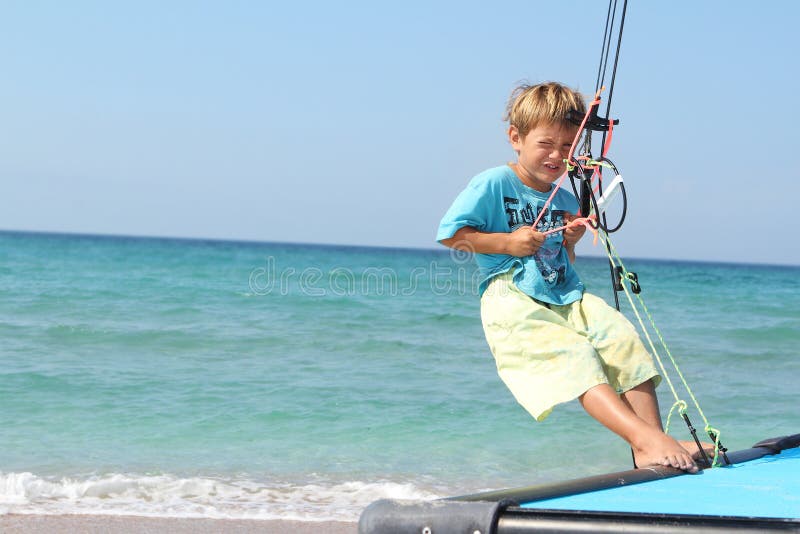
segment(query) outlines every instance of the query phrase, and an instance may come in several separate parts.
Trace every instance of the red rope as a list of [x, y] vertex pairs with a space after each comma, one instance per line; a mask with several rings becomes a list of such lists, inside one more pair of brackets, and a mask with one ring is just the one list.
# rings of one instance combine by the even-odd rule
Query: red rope
[[[567, 157], [566, 159], [567, 165], [570, 165], [573, 160], [573, 154], [584, 128], [593, 108], [600, 104], [600, 94], [605, 88], [601, 87], [595, 95], [594, 99], [589, 106], [586, 112], [574, 139]], [[568, 173], [566, 170], [565, 172], [559, 179], [556, 185], [533, 224], [532, 226], [535, 228], [549, 206], [556, 193], [561, 186]]]
[[594, 235], [593, 245], [596, 245], [598, 240], [598, 231], [593, 224], [595, 218], [594, 214], [587, 217], [581, 217], [574, 219], [566, 225], [543, 232], [545, 236], [561, 231], [573, 226], [583, 225]]

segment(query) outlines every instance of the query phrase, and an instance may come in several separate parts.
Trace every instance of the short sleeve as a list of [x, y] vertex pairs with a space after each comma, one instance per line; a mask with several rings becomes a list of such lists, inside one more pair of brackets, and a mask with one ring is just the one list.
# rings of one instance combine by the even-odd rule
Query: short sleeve
[[453, 237], [458, 230], [464, 227], [472, 227], [485, 232], [487, 227], [491, 202], [489, 194], [489, 184], [484, 180], [473, 179], [466, 189], [459, 194], [442, 219], [438, 228], [436, 240], [440, 241]]

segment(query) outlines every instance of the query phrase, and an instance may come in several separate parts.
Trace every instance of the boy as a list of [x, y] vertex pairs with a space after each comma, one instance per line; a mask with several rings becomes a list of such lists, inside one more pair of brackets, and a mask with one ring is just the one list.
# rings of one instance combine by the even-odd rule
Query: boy
[[585, 226], [577, 225], [546, 235], [547, 230], [564, 227], [576, 218], [579, 208], [574, 196], [560, 188], [547, 205], [556, 180], [566, 171], [566, 159], [579, 128], [566, 119], [570, 111], [583, 115], [586, 109], [580, 94], [556, 82], [518, 87], [511, 96], [506, 115], [509, 142], [518, 155], [517, 162], [490, 169], [476, 176], [450, 207], [439, 226], [437, 240], [449, 247], [473, 252], [481, 273], [481, 317], [486, 338], [496, 361], [499, 374], [520, 404], [538, 421], [545, 419], [555, 405], [577, 398], [589, 414], [630, 444], [637, 467], [663, 465], [694, 472], [698, 470], [689, 451], [663, 432], [655, 390], [661, 378], [635, 330], [622, 314], [585, 290], [571, 263], [575, 260], [574, 246], [585, 232]]

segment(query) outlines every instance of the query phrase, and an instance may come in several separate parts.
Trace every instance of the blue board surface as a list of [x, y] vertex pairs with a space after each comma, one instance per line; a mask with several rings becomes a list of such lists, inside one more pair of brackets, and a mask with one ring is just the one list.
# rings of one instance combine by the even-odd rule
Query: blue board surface
[[724, 467], [704, 470], [697, 474], [680, 476], [575, 495], [542, 500], [520, 504], [524, 508], [648, 513], [714, 515], [747, 517], [800, 518], [800, 449], [796, 448], [746, 462]]

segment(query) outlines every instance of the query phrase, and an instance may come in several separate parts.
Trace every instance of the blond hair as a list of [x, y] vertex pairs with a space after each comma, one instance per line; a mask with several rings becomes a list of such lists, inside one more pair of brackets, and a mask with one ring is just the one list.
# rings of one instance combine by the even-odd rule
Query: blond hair
[[568, 114], [571, 111], [578, 115], [578, 121], [584, 115], [586, 110], [583, 96], [579, 93], [566, 86], [556, 82], [546, 82], [534, 85], [522, 84], [513, 90], [509, 99], [504, 120], [508, 121], [510, 125], [516, 127], [519, 133], [523, 138], [532, 129], [544, 124], [569, 123]]

